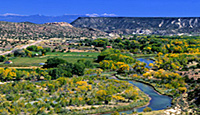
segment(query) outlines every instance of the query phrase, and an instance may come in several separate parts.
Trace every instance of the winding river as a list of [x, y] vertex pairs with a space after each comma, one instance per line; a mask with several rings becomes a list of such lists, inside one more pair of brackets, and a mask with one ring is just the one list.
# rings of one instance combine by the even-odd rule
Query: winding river
[[[166, 109], [166, 108], [171, 106], [171, 102], [172, 100], [171, 98], [167, 96], [161, 95], [157, 92], [150, 86], [139, 82], [134, 81], [130, 81], [128, 82], [136, 86], [142, 91], [146, 94], [149, 95], [150, 99], [151, 98], [150, 102], [148, 106], [149, 107], [153, 110], [159, 110]], [[128, 110], [130, 111], [123, 111], [119, 113], [125, 113], [129, 114], [133, 112], [133, 110]], [[137, 109], [138, 112], [142, 112], [143, 110], [146, 106], [145, 107], [141, 107]]]
[[[137, 112], [142, 112], [145, 107], [150, 107], [153, 111], [155, 110], [159, 110], [166, 109], [166, 108], [171, 106], [171, 101], [173, 100], [169, 97], [164, 95], [161, 95], [157, 92], [150, 86], [143, 83], [138, 82], [134, 81], [130, 81], [128, 82], [136, 86], [142, 91], [146, 94], [149, 95], [150, 99], [151, 98], [149, 105], [142, 107], [137, 108]], [[118, 112], [120, 113], [124, 113], [129, 114], [133, 113], [133, 111], [134, 109], [130, 110], [129, 110]], [[109, 114], [103, 114], [106, 115], [111, 115]]]
[[[166, 109], [166, 108], [171, 106], [171, 102], [172, 100], [169, 96], [161, 95], [157, 92], [150, 86], [143, 83], [138, 82], [134, 81], [130, 81], [128, 82], [136, 86], [142, 91], [146, 94], [149, 95], [150, 99], [151, 98], [149, 105], [143, 107], [137, 108], [137, 112], [142, 112], [145, 107], [149, 107], [153, 110], [159, 110]], [[147, 63], [146, 67], [149, 67], [148, 65], [150, 64], [148, 63], [152, 63], [155, 61], [143, 58], [139, 58], [136, 60], [140, 60], [139, 61]], [[133, 110], [129, 110], [127, 111], [122, 111], [119, 113], [125, 113], [129, 114], [133, 113]], [[103, 114], [106, 115], [111, 115], [109, 114]]]

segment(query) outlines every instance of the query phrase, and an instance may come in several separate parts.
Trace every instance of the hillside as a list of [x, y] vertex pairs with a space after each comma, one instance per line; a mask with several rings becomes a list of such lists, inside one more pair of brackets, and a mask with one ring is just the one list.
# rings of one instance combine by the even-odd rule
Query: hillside
[[74, 27], [85, 27], [94, 28], [110, 33], [110, 32], [114, 32], [120, 34], [157, 34], [161, 35], [180, 34], [191, 34], [195, 35], [200, 33], [200, 22], [199, 24], [200, 18], [198, 17], [150, 17], [81, 17], [71, 23]]
[[0, 38], [9, 38], [14, 39], [12, 38], [27, 39], [31, 39], [46, 38], [59, 37], [57, 38], [70, 37], [86, 37], [101, 36], [105, 36], [106, 34], [106, 33], [96, 29], [78, 28], [74, 27], [68, 23], [64, 22], [47, 23], [43, 24], [36, 24], [28, 22], [19, 23], [7, 22], [1, 21], [0, 24]]

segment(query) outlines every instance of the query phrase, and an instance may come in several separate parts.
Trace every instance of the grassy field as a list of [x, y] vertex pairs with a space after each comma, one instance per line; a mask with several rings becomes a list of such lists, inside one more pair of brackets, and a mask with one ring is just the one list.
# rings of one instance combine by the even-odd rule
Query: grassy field
[[[78, 60], [81, 59], [89, 60], [94, 61], [100, 53], [96, 52], [70, 52], [66, 53], [60, 52], [48, 52], [45, 56], [35, 57], [30, 58], [28, 57], [15, 57], [8, 60], [10, 60], [14, 63], [10, 64], [6, 64], [0, 63], [0, 67], [30, 67], [35, 66], [37, 67], [42, 66], [38, 64], [40, 63], [44, 63], [46, 62], [48, 58], [57, 57], [61, 58], [69, 62], [74, 63]], [[141, 57], [150, 56], [154, 56], [154, 54], [145, 54], [147, 55], [141, 54], [134, 54], [133, 57]]]
[[13, 63], [14, 64], [6, 64], [0, 63], [0, 67], [23, 67], [36, 66], [40, 66], [39, 63], [44, 63], [46, 62], [48, 58], [57, 57], [61, 58], [69, 62], [74, 63], [78, 60], [81, 59], [89, 60], [94, 61], [97, 57], [100, 54], [97, 52], [71, 52], [67, 53], [57, 52], [51, 52], [47, 53], [45, 56], [37, 57], [30, 58], [28, 57], [18, 57], [10, 59]]

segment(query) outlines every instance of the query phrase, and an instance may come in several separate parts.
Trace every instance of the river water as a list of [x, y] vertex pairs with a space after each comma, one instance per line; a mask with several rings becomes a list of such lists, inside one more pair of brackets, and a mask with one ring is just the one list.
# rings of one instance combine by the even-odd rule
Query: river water
[[[136, 86], [142, 91], [146, 94], [149, 95], [150, 99], [151, 97], [150, 104], [147, 106], [149, 107], [153, 110], [159, 110], [166, 109], [166, 108], [171, 106], [171, 102], [172, 100], [171, 98], [167, 96], [161, 95], [157, 92], [150, 86], [139, 82], [134, 81], [130, 81], [128, 82]], [[133, 112], [133, 110], [128, 110], [130, 111], [123, 111], [119, 113], [125, 113], [129, 114]], [[142, 112], [143, 110], [146, 106], [145, 107], [141, 107], [137, 109], [138, 112]]]
[[138, 58], [136, 59], [142, 62], [146, 63], [146, 66], [144, 67], [151, 68], [149, 65], [150, 63], [154, 63], [154, 61], [147, 58]]
[[[161, 95], [157, 92], [150, 86], [143, 83], [138, 82], [134, 81], [127, 81], [130, 83], [136, 86], [142, 91], [146, 94], [149, 95], [150, 99], [151, 98], [149, 105], [135, 109], [138, 111], [136, 112], [142, 112], [145, 107], [150, 107], [153, 111], [155, 110], [159, 110], [166, 109], [166, 108], [171, 106], [171, 101], [173, 100], [169, 97], [164, 95]], [[128, 110], [119, 112], [120, 114], [123, 113], [129, 114], [133, 113], [134, 109], [134, 107], [132, 110]], [[106, 115], [111, 115], [109, 114], [103, 114]]]
[[[161, 95], [157, 92], [150, 86], [143, 83], [138, 82], [134, 81], [127, 81], [130, 83], [136, 86], [142, 91], [146, 94], [149, 95], [150, 99], [151, 98], [149, 105], [148, 105], [144, 107], [137, 108], [137, 112], [142, 112], [145, 107], [149, 107], [153, 110], [159, 110], [166, 109], [166, 108], [171, 106], [171, 101], [173, 100], [169, 97], [164, 95]], [[138, 58], [136, 59], [142, 62], [145, 62], [147, 64], [146, 67], [149, 68], [151, 67], [147, 65], [149, 65], [149, 64], [154, 62], [153, 60], [142, 58]], [[125, 113], [129, 114], [133, 113], [133, 111], [134, 109], [130, 110], [119, 112], [121, 113]], [[103, 114], [106, 115], [111, 115], [109, 114]]]

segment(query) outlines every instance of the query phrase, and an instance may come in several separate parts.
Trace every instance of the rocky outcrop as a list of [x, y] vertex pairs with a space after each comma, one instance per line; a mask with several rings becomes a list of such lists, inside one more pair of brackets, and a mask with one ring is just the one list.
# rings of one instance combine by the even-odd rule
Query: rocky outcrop
[[174, 34], [178, 35], [185, 34], [191, 34], [195, 35], [200, 33], [200, 17], [80, 17], [71, 23], [74, 27], [79, 27], [83, 28], [84, 27], [95, 28], [104, 31], [108, 33], [113, 32], [119, 34], [156, 34], [165, 35]]
[[74, 27], [70, 24], [65, 22], [54, 22], [50, 23], [45, 23], [45, 25], [50, 25], [61, 26], [72, 27], [70, 28]]

